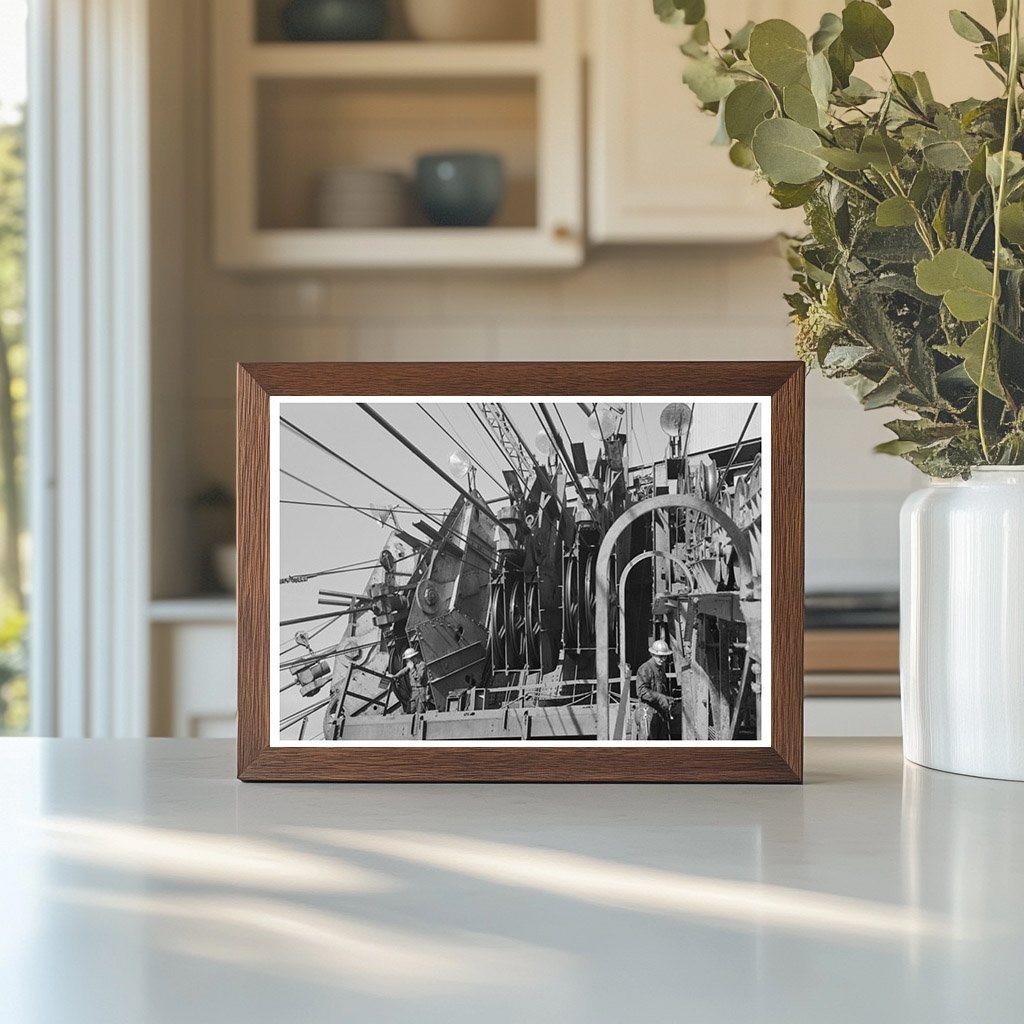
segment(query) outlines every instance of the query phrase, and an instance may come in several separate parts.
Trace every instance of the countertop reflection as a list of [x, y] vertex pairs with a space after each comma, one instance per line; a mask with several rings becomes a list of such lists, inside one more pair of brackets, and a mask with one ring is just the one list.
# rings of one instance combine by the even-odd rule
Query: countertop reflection
[[705, 786], [241, 785], [234, 781], [234, 746], [224, 741], [121, 741], [11, 740], [0, 742], [0, 860], [5, 893], [0, 945], [4, 1019], [18, 1023], [326, 1020], [439, 1022], [692, 1020], [961, 1022], [1018, 1020], [1018, 976], [1024, 936], [1024, 786], [932, 772], [903, 762], [898, 740], [808, 740], [804, 787]]

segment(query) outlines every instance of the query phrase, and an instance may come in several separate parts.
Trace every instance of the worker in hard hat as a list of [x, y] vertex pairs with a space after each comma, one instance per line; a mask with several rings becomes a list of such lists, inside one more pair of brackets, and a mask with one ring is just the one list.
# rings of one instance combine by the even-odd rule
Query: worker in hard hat
[[639, 738], [649, 740], [667, 740], [671, 738], [671, 726], [674, 704], [665, 667], [672, 652], [666, 641], [658, 639], [649, 648], [650, 658], [641, 665], [636, 675], [636, 690], [639, 701], [636, 716]]
[[418, 650], [410, 645], [402, 654], [403, 668], [393, 675], [395, 691], [402, 703], [404, 712], [411, 714], [419, 714], [429, 709], [431, 705], [431, 697], [425, 665]]

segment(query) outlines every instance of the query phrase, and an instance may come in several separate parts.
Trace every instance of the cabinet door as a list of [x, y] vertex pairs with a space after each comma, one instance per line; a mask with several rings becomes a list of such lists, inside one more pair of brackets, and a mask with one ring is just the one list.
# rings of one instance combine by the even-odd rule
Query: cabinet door
[[[685, 61], [677, 48], [690, 31], [686, 26], [666, 26], [657, 19], [648, 0], [589, 0], [590, 49], [589, 230], [593, 242], [705, 242], [767, 238], [781, 231], [799, 230], [802, 220], [798, 213], [775, 210], [764, 183], [755, 183], [750, 173], [730, 164], [727, 148], [709, 144], [716, 131], [716, 120], [699, 111], [695, 99], [680, 79]], [[708, 2], [712, 33], [719, 39], [724, 28], [736, 29], [749, 20], [779, 16], [793, 19], [805, 29], [817, 22], [817, 15], [799, 17], [798, 7], [820, 12], [823, 0], [731, 0], [718, 3]]]
[[[803, 221], [798, 211], [780, 212], [768, 200], [766, 186], [729, 162], [726, 148], [709, 145], [717, 127], [713, 118], [700, 113], [689, 90], [680, 82], [684, 62], [677, 48], [689, 31], [685, 26], [665, 26], [656, 19], [649, 0], [587, 0], [590, 37], [589, 231], [593, 242], [700, 242], [766, 238], [780, 231], [799, 231]], [[929, 0], [901, 0], [886, 11], [897, 29], [888, 57], [895, 68], [928, 71], [937, 97], [943, 101], [998, 94], [998, 83], [974, 57], [972, 45], [956, 36], [949, 23], [946, 7]], [[736, 29], [749, 19], [786, 18], [810, 35], [825, 10], [840, 12], [844, 3], [825, 0], [708, 0], [708, 16], [716, 39], [725, 28]], [[966, 0], [958, 5], [989, 25], [993, 20], [990, 0]], [[877, 84], [888, 77], [880, 60], [859, 64], [858, 74]]]

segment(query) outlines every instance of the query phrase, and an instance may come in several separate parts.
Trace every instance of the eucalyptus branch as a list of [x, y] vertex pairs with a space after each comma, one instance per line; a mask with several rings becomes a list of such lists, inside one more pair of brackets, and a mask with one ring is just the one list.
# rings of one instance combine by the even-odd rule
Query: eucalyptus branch
[[882, 175], [883, 179], [888, 181], [899, 197], [907, 201], [914, 213], [917, 223], [917, 232], [931, 255], [935, 256], [937, 245], [940, 251], [943, 247], [936, 235], [933, 246], [932, 229], [915, 203], [911, 201], [898, 176], [895, 168], [890, 176]]
[[993, 218], [993, 214], [987, 214], [984, 218], [973, 240], [968, 249], [968, 252], [973, 253], [980, 241]]
[[877, 206], [881, 202], [878, 198], [870, 193], [865, 189], [855, 183], [836, 174], [827, 167], [824, 170], [824, 174], [836, 181], [848, 187], [862, 195], [872, 202]]
[[978, 387], [978, 422], [980, 442], [986, 462], [991, 463], [992, 457], [984, 420], [984, 403], [986, 376], [991, 352], [994, 329], [998, 316], [1001, 262], [1002, 216], [1005, 201], [1009, 156], [1013, 134], [1012, 130], [1016, 115], [1016, 94], [1019, 70], [1019, 30], [1020, 0], [1010, 0], [1009, 8], [1010, 64], [1006, 94], [1006, 108], [998, 189], [995, 199], [993, 273], [988, 317], [986, 321]]

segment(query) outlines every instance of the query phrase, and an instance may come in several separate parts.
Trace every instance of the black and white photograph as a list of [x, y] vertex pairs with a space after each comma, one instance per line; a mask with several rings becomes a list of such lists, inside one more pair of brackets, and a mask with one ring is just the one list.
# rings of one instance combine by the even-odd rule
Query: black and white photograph
[[273, 398], [271, 410], [271, 621], [277, 624], [270, 682], [274, 745], [335, 744], [625, 743], [762, 745], [770, 739], [770, 669], [767, 646], [769, 499], [768, 401], [760, 398], [611, 399], [431, 398], [427, 400], [380, 398]]

